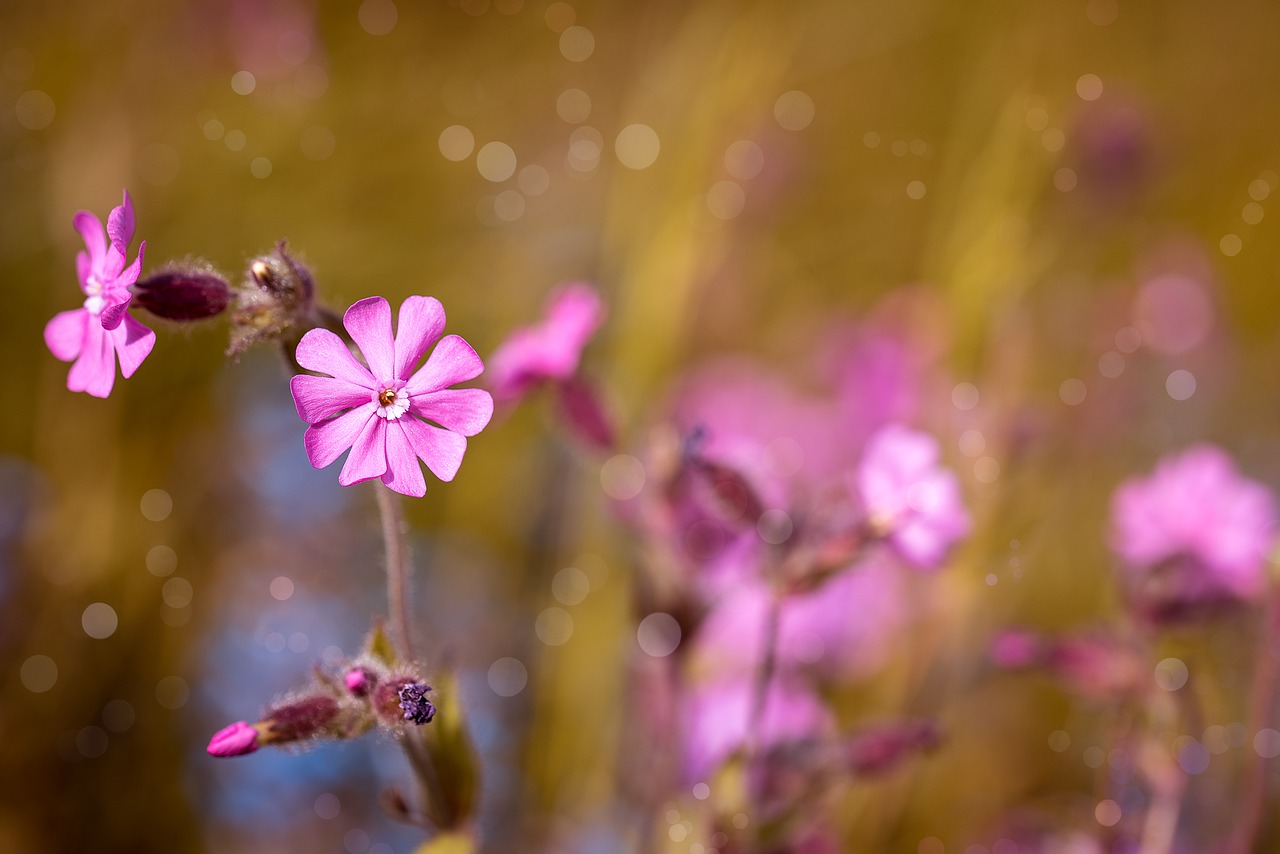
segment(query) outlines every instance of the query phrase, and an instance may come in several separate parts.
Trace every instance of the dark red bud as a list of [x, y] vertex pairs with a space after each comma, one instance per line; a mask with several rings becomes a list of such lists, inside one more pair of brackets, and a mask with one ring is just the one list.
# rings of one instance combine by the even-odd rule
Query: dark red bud
[[265, 717], [264, 722], [268, 726], [269, 741], [274, 742], [290, 742], [322, 734], [328, 726], [336, 720], [340, 711], [338, 703], [333, 697], [325, 695], [314, 695], [272, 708]]
[[186, 269], [178, 268], [164, 271], [136, 282], [132, 287], [135, 302], [156, 316], [173, 321], [193, 321], [213, 317], [225, 311], [231, 302], [232, 294], [229, 284], [217, 273], [206, 269]]

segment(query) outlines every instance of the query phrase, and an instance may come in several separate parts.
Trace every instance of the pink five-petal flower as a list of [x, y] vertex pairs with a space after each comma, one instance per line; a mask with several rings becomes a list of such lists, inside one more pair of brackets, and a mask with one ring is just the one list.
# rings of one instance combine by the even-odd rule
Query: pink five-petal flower
[[[347, 449], [351, 450], [338, 478], [343, 486], [377, 478], [396, 492], [417, 497], [425, 495], [426, 486], [419, 459], [442, 481], [452, 481], [461, 463], [468, 438], [487, 426], [493, 411], [493, 398], [483, 389], [452, 389], [454, 384], [474, 379], [483, 371], [483, 363], [467, 342], [455, 334], [441, 338], [446, 315], [438, 299], [412, 295], [401, 305], [398, 328], [393, 334], [390, 305], [381, 296], [362, 299], [348, 309], [342, 322], [368, 364], [361, 364], [337, 335], [320, 327], [305, 333], [296, 350], [299, 366], [328, 376], [298, 375], [290, 383], [298, 415], [310, 425], [304, 436], [309, 460], [315, 468], [327, 467]], [[422, 367], [413, 370], [425, 352], [440, 341]]]
[[563, 381], [569, 379], [577, 369], [582, 351], [603, 320], [603, 308], [599, 295], [586, 283], [572, 283], [556, 289], [549, 298], [545, 319], [539, 324], [515, 330], [490, 358], [490, 384], [499, 400], [508, 401], [517, 399], [543, 381]]
[[956, 477], [951, 471], [939, 465], [939, 445], [933, 437], [898, 424], [890, 424], [878, 430], [868, 441], [861, 462], [850, 478], [851, 490], [860, 502], [874, 531], [885, 538], [902, 558], [919, 569], [935, 569], [942, 563], [952, 545], [969, 533], [971, 522], [963, 503]]
[[155, 333], [126, 313], [132, 296], [129, 287], [138, 279], [145, 250], [145, 241], [140, 244], [137, 256], [132, 263], [127, 263], [127, 253], [135, 225], [132, 200], [125, 190], [123, 204], [114, 208], [109, 216], [105, 236], [101, 222], [91, 212], [79, 211], [72, 222], [84, 240], [87, 251], [77, 254], [77, 275], [85, 298], [82, 308], [57, 313], [45, 327], [44, 338], [51, 352], [60, 360], [73, 362], [68, 378], [68, 389], [106, 398], [114, 385], [116, 358], [125, 379], [131, 376], [150, 352], [155, 342]]
[[1128, 479], [1117, 488], [1111, 503], [1111, 547], [1129, 569], [1130, 581], [1137, 585], [1163, 568], [1172, 575], [1153, 585], [1172, 604], [1226, 597], [1250, 598], [1263, 591], [1266, 559], [1276, 541], [1277, 508], [1273, 493], [1260, 483], [1240, 476], [1228, 455], [1216, 446], [1200, 445], [1161, 459], [1151, 477]]

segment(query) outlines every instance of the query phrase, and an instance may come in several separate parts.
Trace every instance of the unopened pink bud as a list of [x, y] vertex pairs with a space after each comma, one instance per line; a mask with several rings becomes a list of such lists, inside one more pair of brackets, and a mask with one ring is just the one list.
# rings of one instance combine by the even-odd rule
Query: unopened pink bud
[[361, 697], [368, 695], [375, 681], [373, 675], [363, 667], [352, 667], [345, 675], [344, 679], [346, 687], [351, 694]]
[[228, 757], [248, 754], [258, 750], [258, 732], [255, 728], [244, 721], [239, 721], [217, 732], [210, 740], [207, 751], [210, 755], [218, 757]]

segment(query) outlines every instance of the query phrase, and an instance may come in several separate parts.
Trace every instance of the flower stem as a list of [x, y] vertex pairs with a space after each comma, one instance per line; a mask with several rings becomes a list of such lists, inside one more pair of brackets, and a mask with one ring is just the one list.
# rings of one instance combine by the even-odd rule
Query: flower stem
[[[1274, 591], [1267, 599], [1265, 620], [1261, 633], [1255, 665], [1248, 728], [1248, 733], [1255, 733], [1268, 726], [1274, 715], [1274, 705], [1279, 662], [1273, 651], [1280, 638], [1280, 601]], [[1267, 785], [1266, 761], [1256, 750], [1250, 752], [1235, 828], [1224, 851], [1228, 854], [1247, 854], [1252, 850], [1261, 822]]]
[[773, 679], [777, 658], [776, 650], [779, 631], [780, 615], [784, 594], [775, 591], [771, 597], [764, 630], [762, 656], [759, 669], [757, 671], [750, 713], [746, 754], [749, 761], [755, 759], [761, 744], [761, 733], [770, 684]]
[[390, 489], [378, 481], [375, 486], [386, 556], [387, 595], [392, 634], [401, 657], [407, 661], [412, 661], [414, 657], [409, 618], [408, 565], [404, 521], [399, 502]]

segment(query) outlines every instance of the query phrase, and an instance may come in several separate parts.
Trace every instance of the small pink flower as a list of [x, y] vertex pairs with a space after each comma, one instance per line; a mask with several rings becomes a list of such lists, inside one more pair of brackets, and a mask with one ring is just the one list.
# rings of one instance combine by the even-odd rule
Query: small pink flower
[[[439, 301], [431, 297], [411, 296], [401, 306], [398, 329], [393, 335], [390, 305], [381, 297], [366, 298], [349, 307], [342, 322], [369, 365], [361, 364], [337, 335], [321, 328], [309, 330], [299, 343], [296, 354], [299, 366], [328, 376], [298, 375], [290, 383], [299, 416], [310, 425], [304, 437], [309, 460], [316, 469], [331, 465], [344, 451], [351, 450], [338, 479], [343, 486], [378, 478], [395, 491], [420, 498], [427, 488], [418, 462], [419, 458], [441, 481], [453, 480], [464, 456], [467, 437], [475, 435], [488, 424], [494, 407], [491, 395], [482, 389], [454, 389], [449, 386], [479, 377], [484, 366], [468, 342], [453, 334], [440, 339], [447, 318]], [[439, 339], [439, 343], [419, 370], [413, 370], [425, 352]]]
[[105, 238], [102, 224], [91, 212], [79, 211], [72, 222], [84, 240], [87, 252], [77, 253], [77, 274], [85, 299], [82, 307], [57, 314], [45, 326], [44, 339], [51, 352], [60, 360], [73, 362], [67, 381], [68, 389], [106, 398], [113, 387], [117, 355], [123, 377], [130, 378], [150, 352], [155, 342], [155, 333], [127, 313], [131, 297], [129, 287], [138, 279], [145, 249], [145, 241], [139, 246], [138, 255], [131, 264], [127, 264], [127, 251], [134, 232], [135, 220], [131, 198], [125, 190], [123, 204], [113, 209], [109, 215]]
[[898, 424], [890, 424], [877, 431], [868, 441], [861, 463], [850, 478], [850, 488], [861, 504], [875, 533], [884, 537], [903, 559], [919, 568], [932, 570], [940, 565], [953, 545], [969, 533], [971, 522], [962, 500], [957, 479], [951, 471], [939, 465], [939, 445], [933, 437]]
[[496, 397], [501, 401], [515, 400], [543, 381], [563, 381], [569, 379], [577, 370], [582, 350], [603, 321], [603, 308], [599, 295], [586, 283], [571, 283], [556, 290], [550, 297], [545, 318], [540, 324], [518, 329], [492, 354], [490, 361], [490, 382]]
[[239, 721], [221, 730], [212, 737], [206, 749], [209, 754], [216, 757], [229, 757], [243, 755], [256, 751], [259, 747], [258, 738], [259, 734], [256, 728], [244, 721]]
[[[1210, 445], [1201, 445], [1162, 459], [1150, 477], [1130, 479], [1121, 484], [1111, 499], [1111, 547], [1127, 566], [1129, 580], [1142, 588], [1148, 580], [1167, 605], [1226, 597], [1249, 598], [1261, 592], [1265, 581], [1265, 562], [1276, 541], [1277, 510], [1274, 495], [1262, 484], [1240, 476], [1225, 451]], [[1162, 572], [1168, 577], [1155, 579]]]

